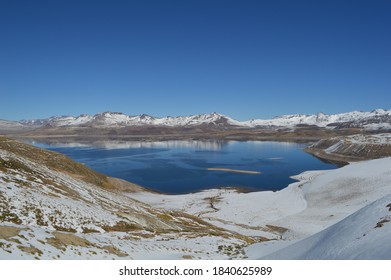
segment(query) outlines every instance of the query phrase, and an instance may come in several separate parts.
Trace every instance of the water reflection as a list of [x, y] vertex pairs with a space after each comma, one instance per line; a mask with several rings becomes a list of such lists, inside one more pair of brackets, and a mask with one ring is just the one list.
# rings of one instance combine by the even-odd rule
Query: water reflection
[[[215, 187], [240, 187], [255, 190], [275, 190], [282, 189], [294, 181], [289, 177], [298, 174], [306, 170], [336, 168], [331, 164], [323, 162], [303, 151], [304, 145], [293, 143], [248, 141], [210, 141], [190, 140], [152, 141], [97, 140], [92, 142], [65, 141], [63, 140], [29, 141], [34, 145], [63, 153], [77, 161], [85, 164], [91, 168], [107, 175], [124, 179], [161, 192], [174, 194], [192, 192]], [[260, 172], [260, 174], [247, 174], [231, 172], [224, 172], [224, 170], [243, 170]]]
[[38, 141], [34, 140], [27, 140], [28, 143], [36, 146], [45, 147], [57, 147], [76, 148], [91, 147], [105, 149], [138, 149], [142, 148], [163, 149], [194, 149], [198, 151], [219, 151], [225, 146], [234, 141], [214, 140], [203, 141], [199, 140], [178, 140], [156, 141], [130, 141], [110, 140], [106, 140], [92, 141], [87, 143], [75, 142], [63, 142], [56, 140], [42, 140]]

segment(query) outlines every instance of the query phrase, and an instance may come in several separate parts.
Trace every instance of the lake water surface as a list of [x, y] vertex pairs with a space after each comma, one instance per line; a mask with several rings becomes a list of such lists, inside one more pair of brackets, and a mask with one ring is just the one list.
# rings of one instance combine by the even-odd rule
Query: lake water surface
[[[145, 142], [133, 141], [129, 142], [109, 141], [101, 141], [88, 144], [71, 143], [63, 144], [47, 144], [35, 142], [30, 143], [37, 146], [62, 153], [77, 161], [85, 164], [92, 169], [110, 176], [124, 179], [140, 185], [160, 192], [174, 194], [194, 192], [205, 189], [220, 187], [242, 187], [252, 191], [261, 190], [278, 190], [284, 188], [295, 180], [288, 178], [307, 170], [332, 169], [337, 166], [322, 161], [304, 152], [305, 144], [252, 141], [177, 141]], [[208, 168], [217, 168], [254, 171], [262, 172], [259, 174], [249, 174], [215, 170], [208, 170]]]

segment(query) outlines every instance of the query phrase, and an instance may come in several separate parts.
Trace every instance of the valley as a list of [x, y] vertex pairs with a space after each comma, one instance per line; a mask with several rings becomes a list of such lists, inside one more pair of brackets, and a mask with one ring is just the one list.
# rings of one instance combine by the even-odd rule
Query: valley
[[[98, 123], [92, 123], [97, 117], [88, 116], [27, 122], [1, 122], [0, 127], [5, 137], [0, 137], [0, 259], [259, 259], [336, 259], [340, 258], [377, 259], [390, 259], [391, 229], [389, 210], [391, 190], [389, 117], [390, 111], [376, 110], [368, 113], [351, 113], [340, 116], [301, 116], [285, 117], [270, 121], [235, 122], [219, 114], [187, 119], [167, 119], [162, 127], [159, 120], [145, 116], [136, 120], [143, 125], [128, 124], [132, 120], [122, 115], [114, 115], [115, 122], [107, 122], [108, 113], [102, 114]], [[320, 158], [347, 166], [328, 170], [307, 170], [291, 177], [296, 181], [279, 190], [244, 192], [236, 188], [219, 188], [174, 195], [152, 192], [137, 184], [102, 174], [74, 161], [63, 154], [43, 149], [10, 138], [44, 142], [51, 145], [58, 143], [74, 145], [75, 139], [80, 147], [92, 142], [102, 145], [123, 145], [126, 149], [133, 145], [155, 145], [174, 138], [178, 146], [190, 140], [201, 145], [212, 145], [213, 141], [232, 141], [267, 140], [306, 143], [306, 151]], [[262, 176], [265, 170], [219, 166], [213, 165], [204, 171], [244, 176]], [[268, 164], [280, 161], [284, 158], [271, 153]], [[250, 171], [258, 173], [245, 174]]]

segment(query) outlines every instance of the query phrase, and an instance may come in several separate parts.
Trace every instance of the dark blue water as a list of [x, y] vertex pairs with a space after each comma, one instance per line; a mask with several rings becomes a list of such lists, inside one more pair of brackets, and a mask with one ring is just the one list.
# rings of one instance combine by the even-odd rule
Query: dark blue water
[[[226, 142], [200, 141], [166, 141], [164, 142], [100, 142], [89, 145], [79, 145], [75, 143], [64, 145], [51, 145], [39, 143], [33, 143], [34, 145], [62, 153], [77, 161], [85, 164], [95, 170], [113, 177], [121, 178], [160, 192], [173, 194], [194, 192], [199, 190], [220, 187], [242, 187], [252, 191], [259, 190], [278, 190], [284, 188], [294, 181], [288, 177], [301, 173], [306, 170], [327, 169], [337, 168], [334, 164], [326, 163], [302, 151], [305, 145], [292, 143], [249, 141], [248, 142], [230, 141]], [[263, 172], [260, 174], [248, 174], [207, 170], [207, 168], [223, 168], [256, 171]]]

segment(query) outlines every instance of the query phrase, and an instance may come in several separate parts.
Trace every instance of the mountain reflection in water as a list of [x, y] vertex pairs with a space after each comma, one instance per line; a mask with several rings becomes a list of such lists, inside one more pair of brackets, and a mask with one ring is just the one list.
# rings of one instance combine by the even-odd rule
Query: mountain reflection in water
[[[42, 140], [28, 142], [33, 145], [62, 153], [77, 161], [85, 164], [95, 170], [113, 177], [121, 178], [160, 192], [173, 194], [193, 192], [211, 188], [224, 187], [237, 187], [244, 188], [250, 191], [267, 190], [278, 190], [284, 188], [294, 181], [289, 177], [307, 170], [331, 169], [337, 166], [322, 161], [304, 152], [305, 144], [278, 142], [246, 141], [210, 141], [188, 140], [154, 141], [118, 141], [66, 142]], [[254, 172], [221, 172], [221, 170], [242, 170]]]

